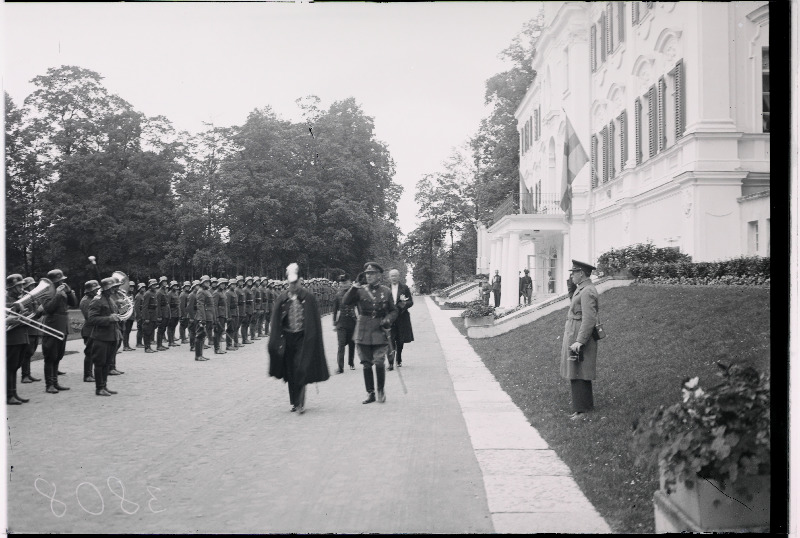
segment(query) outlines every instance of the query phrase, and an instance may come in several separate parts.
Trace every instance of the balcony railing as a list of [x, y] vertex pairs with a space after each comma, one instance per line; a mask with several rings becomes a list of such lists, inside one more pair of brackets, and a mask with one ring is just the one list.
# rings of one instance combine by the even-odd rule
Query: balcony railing
[[495, 223], [507, 215], [514, 214], [544, 214], [553, 215], [563, 213], [560, 206], [560, 194], [552, 193], [512, 193], [494, 210], [493, 219]]

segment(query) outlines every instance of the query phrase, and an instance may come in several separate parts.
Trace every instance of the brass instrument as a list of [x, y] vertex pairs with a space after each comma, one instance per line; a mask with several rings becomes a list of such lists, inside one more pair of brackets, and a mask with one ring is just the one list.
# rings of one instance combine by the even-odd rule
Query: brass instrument
[[49, 336], [62, 340], [66, 337], [62, 332], [52, 328], [32, 318], [35, 313], [32, 306], [37, 303], [42, 303], [51, 298], [57, 293], [56, 287], [50, 279], [42, 278], [37, 286], [32, 290], [24, 294], [21, 298], [13, 303], [18, 306], [19, 312], [6, 306], [6, 330], [9, 331], [23, 324], [41, 331]]
[[118, 296], [117, 305], [118, 303], [120, 321], [128, 321], [134, 312], [134, 303], [133, 299], [128, 292], [129, 286], [129, 278], [123, 271], [115, 271], [111, 276], [122, 283], [117, 290]]

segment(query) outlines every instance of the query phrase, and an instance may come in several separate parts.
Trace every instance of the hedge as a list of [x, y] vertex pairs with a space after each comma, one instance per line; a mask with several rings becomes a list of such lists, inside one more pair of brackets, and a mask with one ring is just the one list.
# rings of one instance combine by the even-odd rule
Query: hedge
[[754, 256], [734, 258], [729, 260], [713, 262], [645, 263], [633, 263], [627, 267], [637, 283], [670, 284], [701, 285], [717, 285], [728, 286], [732, 285], [769, 286], [770, 282], [770, 258]]

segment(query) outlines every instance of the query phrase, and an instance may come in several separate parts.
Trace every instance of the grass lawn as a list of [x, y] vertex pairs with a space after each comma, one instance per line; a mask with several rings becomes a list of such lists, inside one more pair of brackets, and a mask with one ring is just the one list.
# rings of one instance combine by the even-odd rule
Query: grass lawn
[[[596, 410], [577, 422], [568, 420], [571, 409], [569, 382], [559, 376], [559, 361], [566, 309], [552, 313], [530, 324], [493, 338], [469, 340], [472, 346], [501, 385], [542, 436], [570, 468], [579, 486], [616, 533], [653, 533], [654, 529], [652, 497], [659, 485], [655, 472], [636, 468], [630, 446], [633, 422], [644, 413], [662, 404], [670, 405], [680, 400], [682, 380], [699, 375], [701, 384], [716, 385], [716, 361], [750, 364], [760, 371], [768, 371], [770, 362], [770, 291], [765, 288], [669, 286], [632, 286], [610, 290], [600, 295], [601, 318], [609, 337], [599, 343], [596, 380], [593, 384]], [[465, 334], [462, 318], [454, 318], [454, 324]]]

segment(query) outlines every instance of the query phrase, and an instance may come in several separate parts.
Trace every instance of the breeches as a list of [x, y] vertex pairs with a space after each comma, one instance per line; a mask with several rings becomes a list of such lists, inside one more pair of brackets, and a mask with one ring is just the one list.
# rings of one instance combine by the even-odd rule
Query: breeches
[[66, 343], [66, 336], [64, 340], [62, 340], [49, 336], [45, 335], [42, 338], [42, 349], [45, 363], [57, 365], [64, 355]]
[[385, 357], [388, 350], [388, 345], [386, 344], [375, 345], [363, 344], [358, 343], [357, 346], [360, 362], [366, 367], [370, 367], [374, 365], [379, 368], [384, 368], [385, 364]]

